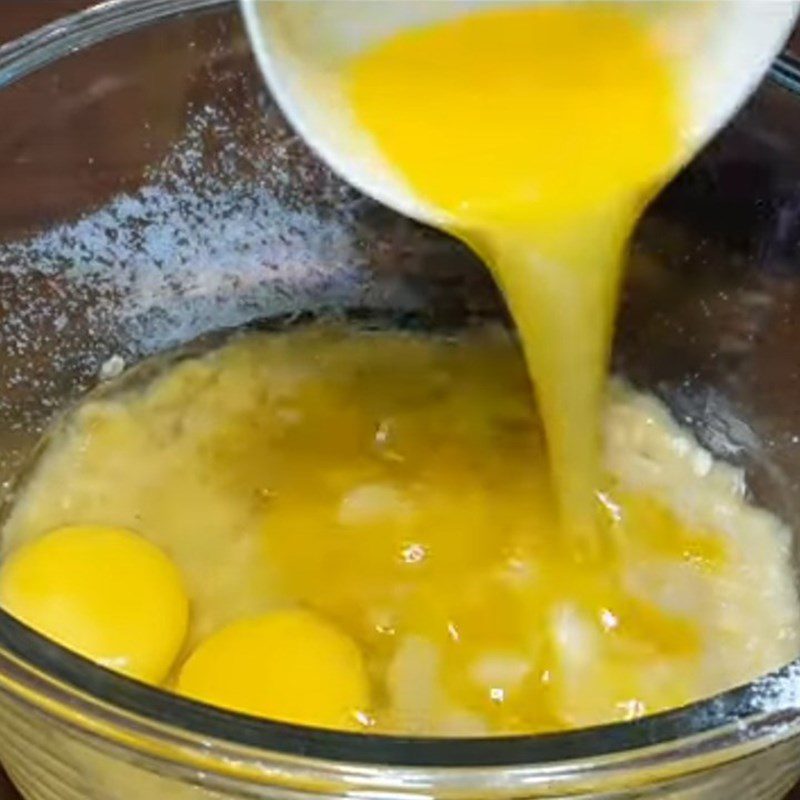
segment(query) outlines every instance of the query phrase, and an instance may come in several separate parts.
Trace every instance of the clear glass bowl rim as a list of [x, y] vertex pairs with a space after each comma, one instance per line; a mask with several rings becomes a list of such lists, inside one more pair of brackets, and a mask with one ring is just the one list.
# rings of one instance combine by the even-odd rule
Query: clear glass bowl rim
[[[682, 774], [697, 767], [727, 762], [797, 735], [800, 730], [800, 690], [780, 693], [776, 688], [800, 684], [800, 659], [749, 684], [677, 710], [633, 721], [555, 734], [483, 738], [413, 738], [333, 732], [248, 717], [211, 708], [138, 683], [102, 669], [48, 641], [0, 610], [0, 690], [8, 691], [35, 713], [54, 717], [77, 734], [126, 751], [134, 750], [175, 770], [181, 764], [190, 774], [200, 768], [237, 780], [291, 785], [302, 770], [304, 787], [329, 786], [332, 779], [367, 784], [373, 789], [429, 792], [431, 788], [454, 796], [479, 789], [481, 797], [508, 796], [545, 779], [548, 785], [610, 779], [644, 769], [651, 778]], [[236, 0], [108, 0], [56, 21], [0, 47], [0, 90], [55, 61], [110, 38], [183, 13], [232, 7]], [[800, 61], [786, 52], [773, 64], [768, 79], [800, 95]]]

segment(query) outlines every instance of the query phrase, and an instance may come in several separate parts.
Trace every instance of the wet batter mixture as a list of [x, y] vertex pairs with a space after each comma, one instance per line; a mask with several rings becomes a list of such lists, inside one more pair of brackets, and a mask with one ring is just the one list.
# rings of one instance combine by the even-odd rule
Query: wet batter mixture
[[521, 353], [504, 331], [484, 328], [449, 338], [318, 325], [277, 334], [246, 334], [207, 354], [166, 367], [149, 383], [85, 402], [55, 433], [6, 525], [0, 600], [16, 614], [101, 663], [193, 697], [251, 713], [332, 727], [390, 732], [467, 735], [550, 730], [630, 718], [689, 702], [747, 680], [790, 659], [798, 652], [798, 608], [789, 562], [789, 534], [773, 516], [746, 503], [741, 473], [712, 459], [652, 398], [615, 384], [604, 408], [604, 472], [592, 509], [607, 546], [602, 563], [582, 562], [559, 537], [543, 439]]

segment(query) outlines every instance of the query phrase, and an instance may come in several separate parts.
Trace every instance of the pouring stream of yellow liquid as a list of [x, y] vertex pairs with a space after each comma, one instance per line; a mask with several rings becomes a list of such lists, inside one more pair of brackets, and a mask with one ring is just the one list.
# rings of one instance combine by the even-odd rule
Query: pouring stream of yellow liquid
[[630, 11], [607, 4], [564, 4], [495, 9], [400, 34], [358, 57], [349, 67], [349, 92], [356, 117], [420, 199], [446, 218], [449, 230], [472, 247], [488, 263], [503, 290], [519, 331], [547, 436], [551, 474], [565, 541], [584, 553], [598, 550], [594, 495], [598, 483], [600, 412], [625, 245], [645, 204], [674, 168], [679, 152], [679, 100], [672, 70], [643, 25]]

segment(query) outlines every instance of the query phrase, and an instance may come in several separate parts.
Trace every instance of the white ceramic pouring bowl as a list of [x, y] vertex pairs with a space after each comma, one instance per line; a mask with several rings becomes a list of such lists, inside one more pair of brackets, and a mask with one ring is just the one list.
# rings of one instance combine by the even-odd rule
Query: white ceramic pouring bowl
[[[353, 117], [342, 78], [342, 67], [360, 51], [401, 30], [467, 14], [491, 6], [521, 4], [492, 0], [306, 0], [240, 0], [246, 26], [260, 67], [276, 100], [295, 129], [339, 175], [363, 192], [406, 215], [437, 226], [448, 223], [439, 210], [425, 204], [384, 159], [369, 136]], [[798, 0], [643, 0], [619, 0], [645, 19], [661, 49], [679, 66], [682, 91], [689, 112], [679, 162], [687, 161], [726, 121], [757, 86], [787, 38], [797, 16]]]

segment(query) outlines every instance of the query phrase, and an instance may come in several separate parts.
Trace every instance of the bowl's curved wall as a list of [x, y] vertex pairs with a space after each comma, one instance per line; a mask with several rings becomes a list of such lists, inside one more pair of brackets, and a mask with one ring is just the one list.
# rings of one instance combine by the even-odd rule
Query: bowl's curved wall
[[[127, 363], [222, 328], [321, 309], [387, 314], [403, 323], [456, 327], [472, 317], [504, 318], [504, 306], [482, 266], [460, 246], [367, 200], [332, 176], [289, 131], [262, 85], [235, 11], [227, 9], [162, 22], [76, 53], [0, 91], [0, 432], [0, 502], [11, 499], [14, 478], [51, 417], [98, 381], [108, 360], [116, 355]], [[654, 205], [637, 235], [616, 345], [615, 364], [639, 384], [659, 392], [718, 454], [744, 464], [758, 497], [800, 530], [800, 364], [796, 355], [800, 329], [800, 100], [774, 83], [765, 86], [735, 121]], [[193, 784], [225, 786], [229, 796], [291, 796], [267, 785], [246, 787], [201, 769], [179, 771], [140, 754], [110, 750], [46, 716], [37, 716], [21, 699], [0, 690], [0, 754], [32, 799], [219, 797]], [[753, 729], [751, 750], [760, 751], [741, 762], [633, 789], [648, 776], [629, 777], [628, 796], [777, 798], [800, 771], [796, 739], [767, 751], [765, 732]], [[541, 778], [538, 783], [494, 784], [492, 792], [549, 796], [561, 791]], [[589, 798], [605, 778], [600, 775], [584, 793]]]

